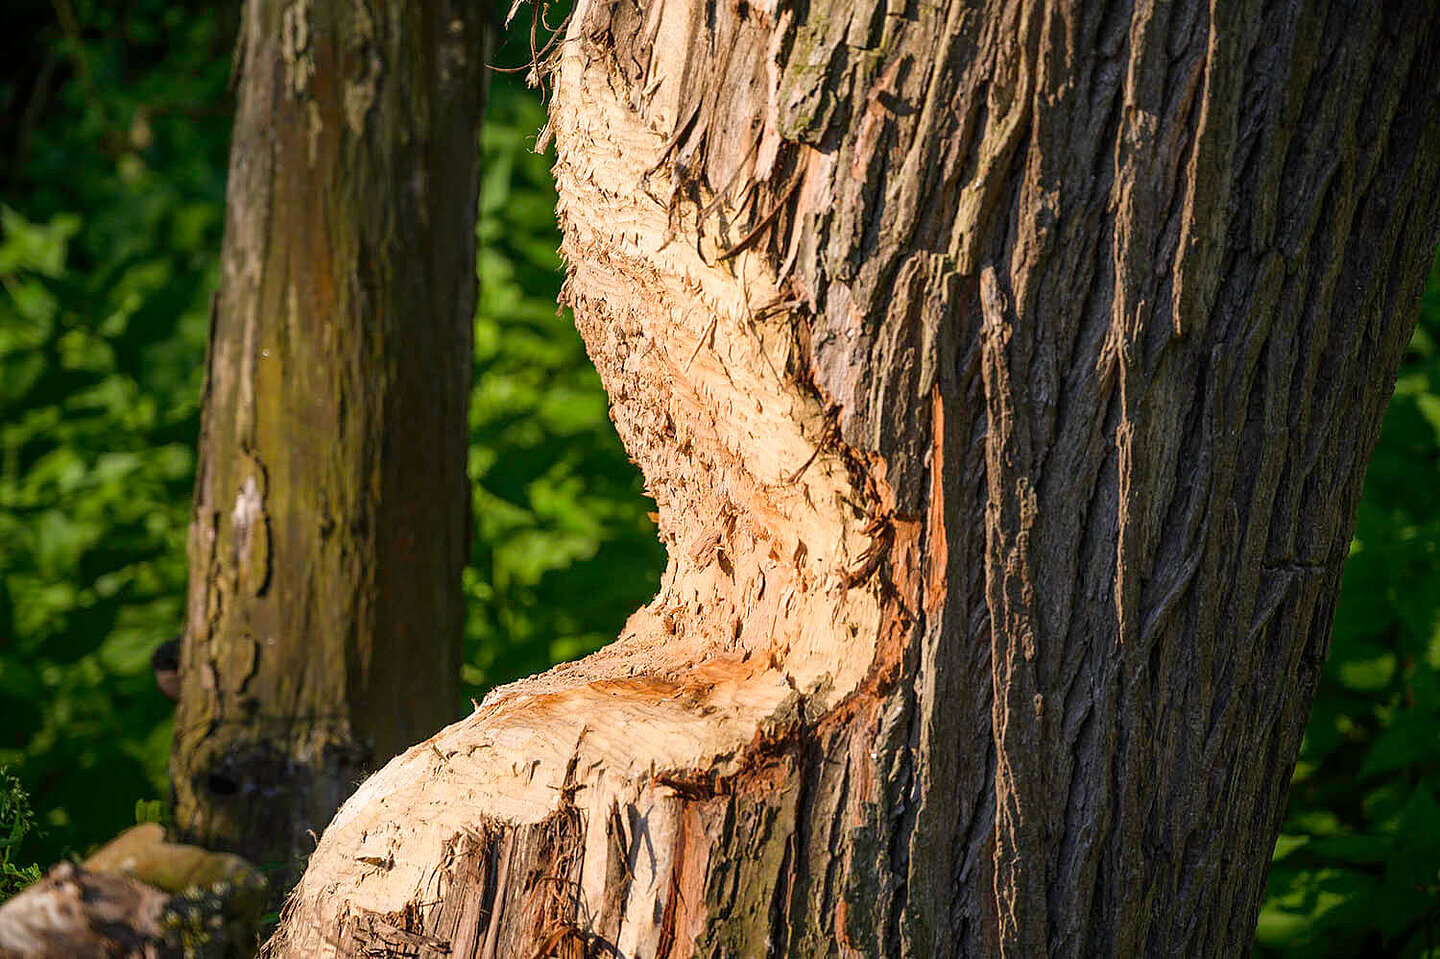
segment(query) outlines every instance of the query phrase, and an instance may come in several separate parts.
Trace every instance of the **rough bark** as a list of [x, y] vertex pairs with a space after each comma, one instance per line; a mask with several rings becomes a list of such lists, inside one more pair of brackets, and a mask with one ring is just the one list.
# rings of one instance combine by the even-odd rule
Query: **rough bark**
[[474, 228], [487, 23], [484, 8], [445, 0], [383, 5], [367, 0], [248, 0], [237, 54], [240, 82], [228, 190], [221, 287], [215, 304], [190, 549], [191, 575], [173, 765], [176, 825], [191, 842], [240, 851], [258, 863], [303, 861], [318, 831], [368, 770], [460, 715], [458, 679], [463, 610], [460, 574], [467, 555], [469, 492], [465, 471], [475, 277]]
[[671, 561], [660, 593], [604, 652], [493, 693], [472, 716], [407, 752], [366, 783], [330, 824], [269, 948], [272, 955], [362, 954], [377, 947], [423, 955], [826, 956], [1245, 955], [1331, 620], [1361, 483], [1440, 227], [1440, 29], [1434, 4], [1115, 2], [703, 4], [697, 0], [581, 0], [559, 49], [551, 114], [569, 278], [565, 294], [612, 399], [615, 422], [655, 496]]

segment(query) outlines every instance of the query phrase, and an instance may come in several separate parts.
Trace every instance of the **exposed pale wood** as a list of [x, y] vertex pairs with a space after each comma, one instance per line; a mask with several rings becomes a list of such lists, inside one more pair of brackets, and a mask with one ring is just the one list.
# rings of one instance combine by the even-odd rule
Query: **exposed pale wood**
[[[615, 423], [655, 497], [671, 560], [660, 593], [604, 652], [493, 693], [473, 716], [403, 754], [363, 786], [328, 827], [270, 948], [273, 955], [360, 954], [377, 940], [353, 932], [370, 915], [408, 931], [434, 930], [454, 888], [484, 926], [482, 955], [754, 956], [1243, 955], [1249, 947], [1266, 865], [1321, 660], [1362, 478], [1440, 226], [1440, 25], [1433, 5], [1110, 3], [711, 5], [689, 0], [579, 2], [558, 57], [551, 117], [569, 276], [565, 295], [612, 399]], [[483, 836], [495, 879], [476, 884], [451, 852], [467, 834]]]

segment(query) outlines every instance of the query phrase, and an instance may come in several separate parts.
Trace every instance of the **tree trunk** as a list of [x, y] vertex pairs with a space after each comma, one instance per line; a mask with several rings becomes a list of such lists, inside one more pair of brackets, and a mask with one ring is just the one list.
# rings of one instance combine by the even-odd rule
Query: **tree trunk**
[[304, 860], [318, 831], [365, 772], [460, 714], [459, 672], [470, 491], [465, 472], [475, 278], [474, 229], [487, 24], [481, 8], [448, 0], [389, 5], [335, 0], [248, 0], [237, 54], [241, 78], [231, 159], [221, 285], [212, 322], [208, 379], [190, 547], [191, 579], [173, 765], [176, 823], [187, 840], [241, 852], [256, 862]]
[[388, 948], [426, 955], [823, 956], [1241, 956], [1247, 951], [1291, 771], [1322, 660], [1361, 483], [1440, 227], [1440, 32], [1433, 4], [1106, 3], [709, 5], [693, 0], [581, 0], [559, 49], [551, 114], [570, 276], [565, 293], [613, 400], [614, 420], [654, 493], [671, 561], [660, 593], [604, 652], [493, 693], [473, 716], [404, 754], [363, 786], [330, 824], [269, 948], [287, 957]]

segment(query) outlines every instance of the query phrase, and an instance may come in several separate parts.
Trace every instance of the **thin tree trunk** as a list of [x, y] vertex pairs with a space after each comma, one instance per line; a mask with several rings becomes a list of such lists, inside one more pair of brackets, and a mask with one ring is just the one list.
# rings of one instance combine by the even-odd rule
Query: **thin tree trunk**
[[222, 282], [212, 322], [208, 380], [190, 548], [191, 579], [173, 765], [176, 825], [190, 841], [240, 851], [257, 862], [298, 861], [314, 847], [309, 831], [320, 829], [367, 771], [459, 715], [459, 668], [470, 491], [465, 472], [475, 278], [474, 233], [487, 20], [475, 5], [439, 0], [402, 4], [331, 0], [248, 0], [237, 59], [241, 76], [229, 182]]
[[660, 593], [601, 654], [493, 693], [474, 715], [406, 753], [361, 787], [328, 828], [269, 950], [288, 957], [406, 947], [422, 955], [827, 956], [1244, 956], [1321, 661], [1364, 473], [1440, 228], [1440, 29], [1434, 4], [1086, 3], [707, 5], [694, 0], [581, 0], [560, 49], [551, 114], [570, 276], [565, 294], [614, 403], [614, 420], [656, 497], [671, 562]]

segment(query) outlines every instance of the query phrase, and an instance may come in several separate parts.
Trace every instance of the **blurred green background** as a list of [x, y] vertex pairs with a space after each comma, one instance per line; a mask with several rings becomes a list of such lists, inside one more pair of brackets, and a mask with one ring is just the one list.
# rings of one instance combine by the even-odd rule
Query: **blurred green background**
[[[171, 711], [148, 675], [149, 653], [179, 629], [209, 295], [216, 286], [231, 105], [228, 84], [237, 6], [140, 0], [11, 0], [0, 48], [0, 758], [29, 794], [37, 827], [14, 849], [0, 830], [0, 864], [47, 863], [112, 837], [165, 794]], [[1440, 367], [1440, 278], [1436, 272], [1370, 469], [1329, 660], [1302, 754], [1259, 928], [1261, 956], [1440, 956]], [[663, 561], [639, 482], [607, 419], [604, 394], [568, 318], [553, 306], [560, 279], [549, 160], [530, 151], [544, 115], [537, 96], [510, 74], [496, 74], [484, 134], [471, 455], [477, 529], [465, 586], [470, 601], [464, 680], [472, 694], [599, 646], [653, 593]], [[496, 61], [522, 63], [525, 50], [514, 43]]]

